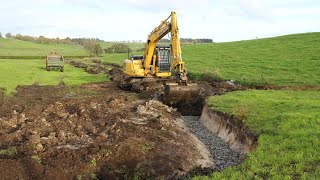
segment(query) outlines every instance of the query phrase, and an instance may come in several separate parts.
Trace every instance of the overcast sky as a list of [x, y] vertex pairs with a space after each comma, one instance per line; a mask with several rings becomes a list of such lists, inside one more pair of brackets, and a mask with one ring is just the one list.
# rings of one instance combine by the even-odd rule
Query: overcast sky
[[124, 40], [146, 40], [148, 34], [154, 28], [173, 11], [177, 12], [181, 37], [189, 38], [210, 38], [217, 42], [231, 41], [268, 37], [287, 34], [320, 31], [320, 1], [314, 0], [225, 0], [221, 1], [215, 0], [0, 0], [0, 32], [3, 34], [10, 32], [14, 34], [18, 33], [36, 36], [43, 35], [47, 37], [96, 37], [107, 41]]

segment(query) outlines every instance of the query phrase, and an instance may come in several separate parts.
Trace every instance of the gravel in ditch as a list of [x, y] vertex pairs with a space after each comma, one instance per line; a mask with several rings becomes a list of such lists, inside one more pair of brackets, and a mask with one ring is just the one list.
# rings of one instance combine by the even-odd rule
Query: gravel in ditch
[[202, 125], [200, 121], [200, 117], [198, 116], [182, 116], [182, 118], [189, 130], [197, 136], [199, 140], [203, 142], [207, 147], [213, 158], [215, 163], [215, 165], [209, 169], [208, 170], [208, 171], [212, 171], [216, 170], [220, 171], [228, 167], [228, 166], [237, 165], [241, 163], [242, 161], [241, 154], [238, 152], [232, 150], [226, 142], [216, 135], [213, 134]]

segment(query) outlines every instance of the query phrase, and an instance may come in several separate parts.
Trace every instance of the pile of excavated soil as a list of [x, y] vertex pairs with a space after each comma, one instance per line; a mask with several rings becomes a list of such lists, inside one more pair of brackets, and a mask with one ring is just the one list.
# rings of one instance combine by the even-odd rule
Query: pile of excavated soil
[[81, 61], [73, 59], [69, 59], [68, 58], [67, 63], [75, 67], [84, 69], [87, 72], [91, 74], [108, 73], [109, 73], [109, 70], [113, 68], [119, 68], [121, 67], [117, 64], [111, 63], [106, 63], [101, 61], [101, 60], [93, 58], [85, 58]]
[[17, 93], [10, 97], [0, 94], [0, 175], [2, 179], [59, 179], [88, 178], [111, 179], [121, 179], [137, 177], [163, 178], [168, 179], [180, 177], [190, 170], [199, 167], [212, 167], [214, 162], [205, 146], [193, 135], [187, 129], [179, 119], [179, 113], [158, 101], [144, 99], [131, 92], [126, 92], [118, 89], [111, 83], [91, 84], [78, 88], [69, 88], [62, 86], [22, 86], [17, 88]]

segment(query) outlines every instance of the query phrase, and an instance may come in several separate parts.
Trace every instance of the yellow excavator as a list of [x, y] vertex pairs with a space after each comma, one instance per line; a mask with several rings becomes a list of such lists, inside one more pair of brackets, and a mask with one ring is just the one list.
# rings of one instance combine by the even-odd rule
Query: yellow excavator
[[[129, 77], [126, 83], [131, 85], [133, 89], [141, 91], [142, 90], [146, 90], [164, 88], [164, 100], [172, 104], [184, 100], [186, 101], [191, 100], [198, 96], [199, 92], [198, 85], [188, 82], [187, 73], [184, 62], [181, 55], [182, 54], [179, 35], [179, 31], [177, 21], [177, 16], [175, 12], [171, 12], [170, 16], [161, 22], [161, 24], [152, 31], [149, 36], [145, 48], [144, 56], [133, 56], [129, 59], [125, 60], [123, 68], [125, 73]], [[163, 37], [170, 33], [171, 37], [171, 42], [170, 46], [157, 46], [157, 44]]]

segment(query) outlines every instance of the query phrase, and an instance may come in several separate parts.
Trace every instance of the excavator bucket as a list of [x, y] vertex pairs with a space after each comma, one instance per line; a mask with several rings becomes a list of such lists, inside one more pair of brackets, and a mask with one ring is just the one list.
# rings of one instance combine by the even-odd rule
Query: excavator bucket
[[179, 83], [166, 83], [164, 89], [164, 99], [163, 99], [166, 104], [176, 104], [182, 102], [189, 102], [191, 103], [197, 101], [198, 97], [199, 97], [200, 89], [198, 85], [197, 84], [179, 85], [177, 84]]

